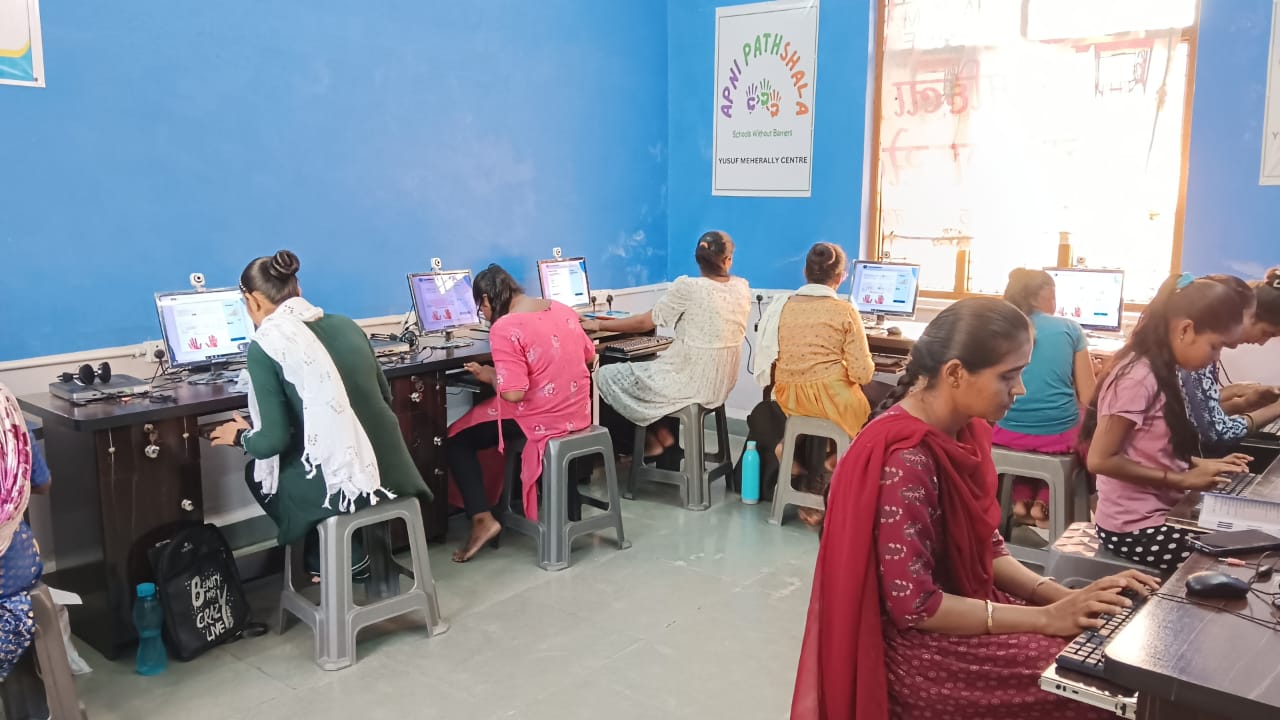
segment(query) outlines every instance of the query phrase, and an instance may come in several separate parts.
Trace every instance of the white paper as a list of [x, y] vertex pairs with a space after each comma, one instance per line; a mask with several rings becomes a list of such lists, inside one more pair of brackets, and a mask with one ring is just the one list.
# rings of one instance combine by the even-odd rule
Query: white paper
[[796, 2], [768, 2], [717, 8], [716, 28], [712, 195], [743, 196], [808, 197], [811, 193], [813, 128], [815, 104], [818, 26], [818, 0]]
[[1262, 144], [1262, 156], [1260, 176], [1260, 185], [1280, 185], [1280, 86], [1280, 47], [1280, 28], [1277, 23], [1280, 19], [1280, 0], [1273, 0], [1271, 34], [1268, 61], [1265, 109]]
[[57, 605], [79, 605], [83, 603], [82, 598], [77, 594], [72, 592], [50, 587], [49, 589], [52, 600]]
[[38, 0], [0, 0], [0, 85], [15, 85], [35, 87], [45, 87], [42, 40]]

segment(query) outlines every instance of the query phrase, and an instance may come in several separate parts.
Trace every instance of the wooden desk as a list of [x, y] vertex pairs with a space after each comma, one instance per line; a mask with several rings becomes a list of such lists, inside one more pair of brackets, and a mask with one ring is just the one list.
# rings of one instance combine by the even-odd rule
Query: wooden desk
[[[146, 397], [78, 406], [45, 393], [21, 397], [20, 406], [43, 423], [45, 450], [54, 480], [50, 498], [58, 569], [49, 576], [49, 584], [81, 594], [85, 604], [69, 608], [77, 634], [109, 658], [115, 658], [135, 641], [130, 613], [136, 584], [152, 578], [146, 550], [170, 535], [178, 522], [204, 523], [199, 417], [246, 408], [247, 396], [230, 392], [227, 385], [188, 385], [184, 383], [159, 391], [173, 394], [174, 402], [156, 403]], [[401, 431], [419, 470], [437, 498], [424, 506], [424, 523], [429, 538], [443, 538], [448, 514], [447, 474], [443, 449], [447, 426], [445, 373], [471, 361], [485, 362], [490, 359], [488, 343], [480, 340], [471, 346], [454, 350], [425, 350], [396, 363], [384, 365]], [[146, 447], [153, 443], [160, 449], [155, 458], [147, 458]]]
[[[1140, 692], [1139, 718], [1229, 718], [1233, 720], [1273, 720], [1280, 716], [1280, 634], [1218, 610], [1153, 597], [1107, 647], [1106, 674], [1109, 680]], [[1185, 598], [1185, 580], [1190, 574], [1203, 570], [1221, 570], [1247, 579], [1253, 572], [1246, 568], [1229, 568], [1208, 555], [1196, 553], [1162, 587], [1163, 592]], [[1273, 618], [1269, 604], [1252, 595], [1246, 600], [1208, 601], [1267, 621]], [[1258, 588], [1275, 593], [1280, 573]]]

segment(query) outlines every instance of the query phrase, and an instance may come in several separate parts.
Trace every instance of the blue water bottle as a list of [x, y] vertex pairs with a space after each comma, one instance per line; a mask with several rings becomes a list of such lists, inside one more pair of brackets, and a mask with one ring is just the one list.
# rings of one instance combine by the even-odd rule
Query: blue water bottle
[[760, 497], [760, 464], [755, 441], [748, 441], [741, 460], [741, 494], [742, 502], [746, 504], [758, 504]]
[[152, 583], [140, 583], [136, 588], [137, 599], [133, 609], [133, 617], [139, 640], [136, 662], [136, 672], [141, 675], [150, 676], [162, 673], [167, 668], [167, 652], [162, 640], [163, 612], [156, 593], [156, 586]]

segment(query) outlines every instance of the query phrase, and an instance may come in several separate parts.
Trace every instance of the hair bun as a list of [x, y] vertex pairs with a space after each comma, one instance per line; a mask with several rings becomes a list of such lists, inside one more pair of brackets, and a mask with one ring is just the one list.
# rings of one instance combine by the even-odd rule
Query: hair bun
[[1274, 284], [1280, 281], [1280, 266], [1276, 266], [1268, 270], [1265, 276], [1265, 280], [1267, 283]]
[[300, 262], [296, 254], [288, 250], [280, 250], [273, 255], [270, 261], [269, 268], [270, 274], [284, 281], [296, 276], [300, 268]]
[[831, 265], [836, 259], [836, 254], [831, 244], [826, 242], [816, 243], [813, 249], [814, 258], [823, 266]]

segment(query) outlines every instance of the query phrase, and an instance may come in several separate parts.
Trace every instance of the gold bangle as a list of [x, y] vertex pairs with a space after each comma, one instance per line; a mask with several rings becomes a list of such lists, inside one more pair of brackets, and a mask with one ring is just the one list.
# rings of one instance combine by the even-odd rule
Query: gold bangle
[[993, 634], [993, 604], [990, 600], [986, 600], [987, 617], [986, 622], [987, 634]]

